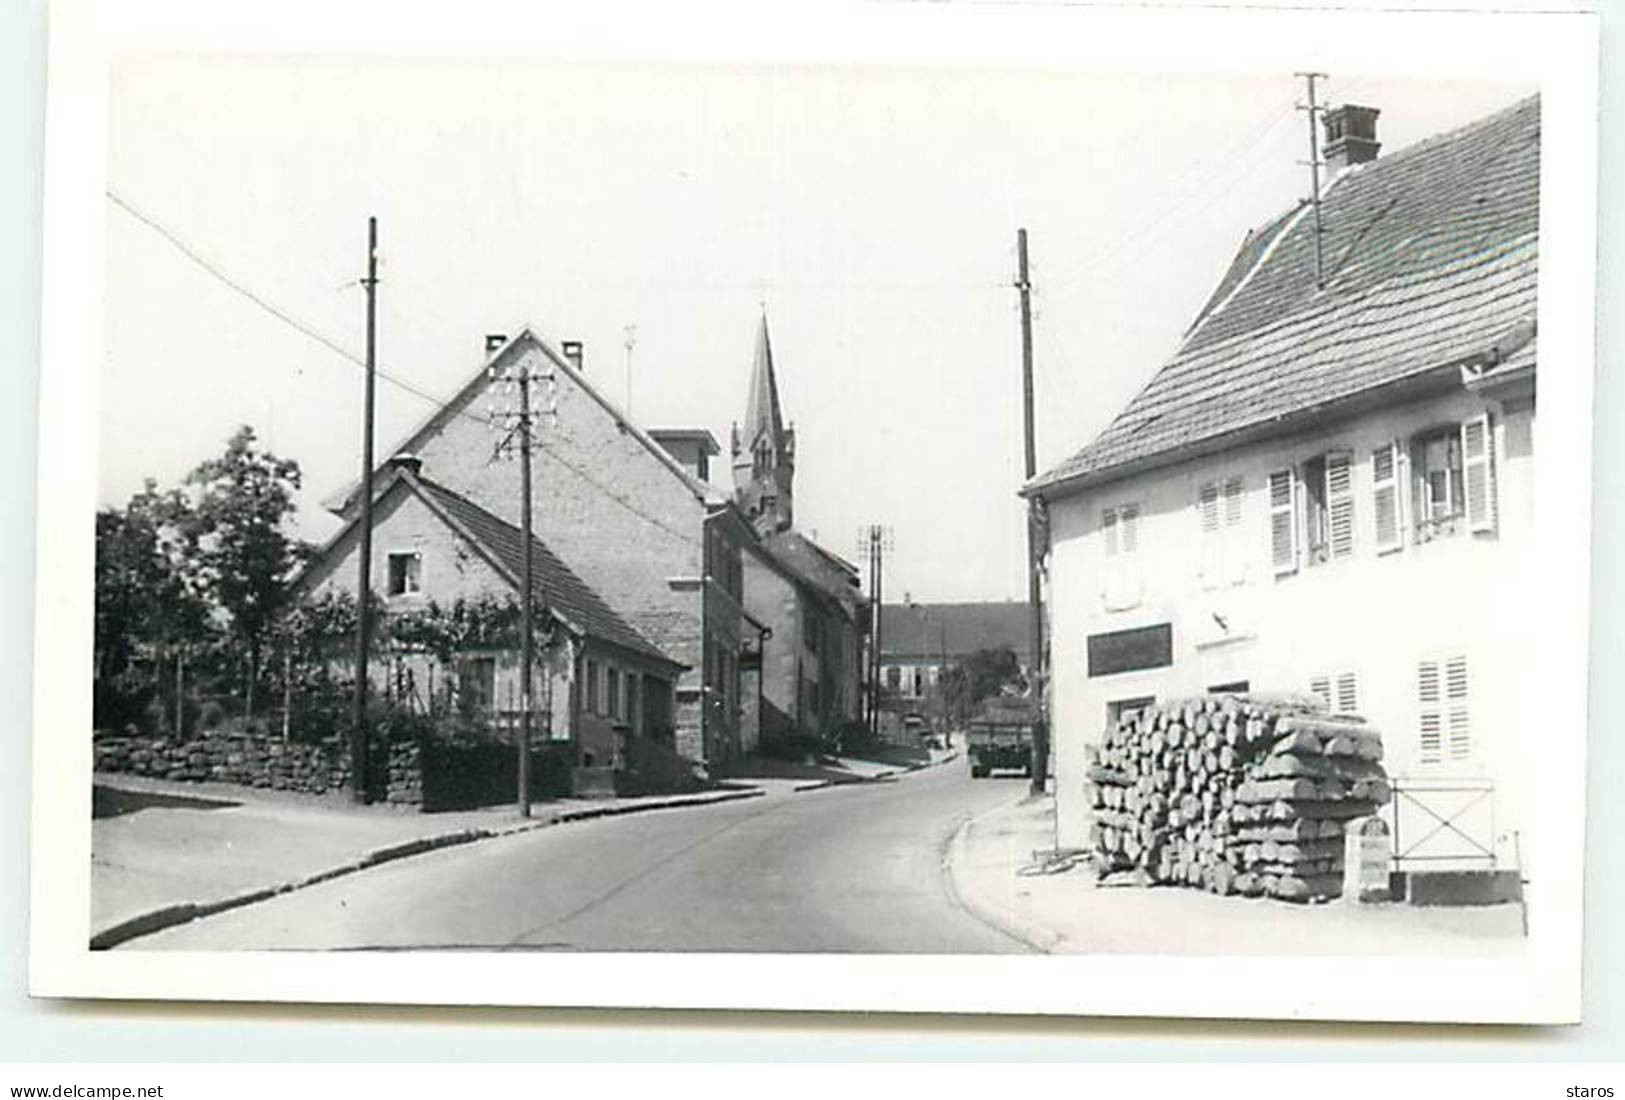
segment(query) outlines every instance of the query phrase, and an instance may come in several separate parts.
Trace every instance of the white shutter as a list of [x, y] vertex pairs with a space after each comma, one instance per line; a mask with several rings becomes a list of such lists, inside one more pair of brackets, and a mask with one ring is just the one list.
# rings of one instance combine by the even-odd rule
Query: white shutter
[[1221, 548], [1219, 486], [1217, 482], [1201, 485], [1199, 492], [1198, 506], [1202, 560], [1202, 583], [1204, 588], [1212, 588], [1218, 583], [1220, 563], [1222, 559]]
[[1139, 508], [1137, 504], [1123, 505], [1118, 509], [1121, 532], [1121, 549], [1124, 554], [1132, 554], [1137, 552]]
[[1379, 554], [1404, 548], [1403, 532], [1401, 478], [1398, 443], [1389, 443], [1372, 451], [1373, 508], [1375, 520], [1376, 547]]
[[1219, 483], [1208, 483], [1200, 488], [1199, 504], [1202, 532], [1206, 534], [1216, 533], [1219, 528]]
[[1419, 762], [1424, 765], [1437, 764], [1443, 759], [1443, 725], [1441, 673], [1440, 662], [1433, 660], [1425, 660], [1419, 663], [1418, 674], [1419, 753]]
[[1330, 677], [1315, 677], [1310, 680], [1310, 692], [1323, 700], [1329, 709], [1333, 708], [1334, 702], [1332, 692], [1331, 681]]
[[1456, 655], [1444, 660], [1444, 696], [1446, 707], [1446, 728], [1448, 757], [1452, 760], [1466, 760], [1472, 756], [1467, 663], [1464, 656]]
[[1352, 491], [1351, 456], [1347, 453], [1332, 453], [1325, 457], [1325, 495], [1328, 519], [1328, 555], [1333, 560], [1352, 556], [1355, 543], [1354, 514], [1354, 500]]
[[1270, 473], [1268, 480], [1268, 489], [1270, 524], [1270, 550], [1272, 569], [1276, 576], [1290, 574], [1298, 568], [1298, 554], [1294, 483], [1294, 474], [1291, 468]]
[[1357, 714], [1359, 709], [1356, 678], [1353, 672], [1343, 672], [1336, 677], [1336, 697], [1332, 709], [1339, 714]]
[[1112, 557], [1118, 555], [1120, 547], [1118, 513], [1116, 509], [1105, 509], [1102, 516], [1102, 528], [1105, 556]]
[[1488, 413], [1463, 421], [1461, 428], [1461, 441], [1466, 519], [1470, 532], [1494, 532], [1496, 519], [1493, 451], [1493, 443]]

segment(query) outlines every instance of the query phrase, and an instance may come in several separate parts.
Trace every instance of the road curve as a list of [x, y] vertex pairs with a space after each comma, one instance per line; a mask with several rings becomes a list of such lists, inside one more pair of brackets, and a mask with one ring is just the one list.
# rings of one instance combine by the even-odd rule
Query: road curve
[[1028, 948], [974, 918], [955, 901], [943, 872], [944, 853], [953, 831], [969, 816], [1022, 797], [1027, 785], [1019, 779], [970, 780], [964, 764], [957, 762], [883, 782], [776, 795], [700, 808], [652, 812], [545, 829], [411, 858], [135, 940], [124, 949], [449, 949], [616, 951], [1013, 953]]

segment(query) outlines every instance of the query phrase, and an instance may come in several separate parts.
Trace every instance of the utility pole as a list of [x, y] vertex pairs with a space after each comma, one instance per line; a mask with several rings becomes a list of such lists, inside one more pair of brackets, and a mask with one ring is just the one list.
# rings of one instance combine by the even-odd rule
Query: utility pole
[[868, 682], [865, 725], [872, 736], [878, 737], [880, 728], [881, 696], [882, 617], [884, 554], [891, 536], [890, 531], [881, 525], [872, 524], [859, 530], [858, 541], [864, 544], [868, 556], [870, 607], [869, 647], [866, 664], [865, 675]]
[[[521, 468], [521, 496], [522, 575], [520, 580], [521, 636], [521, 659], [519, 705], [519, 727], [515, 740], [517, 782], [516, 809], [522, 819], [530, 816], [531, 731], [534, 706], [534, 545], [533, 522], [533, 456], [536, 422], [539, 415], [556, 414], [556, 375], [551, 365], [539, 372], [533, 371], [527, 360], [504, 372], [492, 367], [492, 377], [517, 387], [518, 407], [516, 411], [493, 411], [492, 421], [509, 420], [514, 426], [496, 449], [497, 455], [516, 448]], [[540, 380], [548, 389], [547, 407], [540, 411], [533, 400], [534, 386]]]
[[366, 292], [366, 330], [360, 537], [358, 569], [358, 606], [353, 719], [350, 741], [351, 796], [353, 803], [364, 804], [368, 799], [367, 781], [369, 746], [367, 715], [367, 701], [369, 686], [368, 660], [371, 641], [371, 573], [373, 506], [374, 420], [376, 377], [376, 322], [377, 218], [369, 216], [367, 274], [363, 282]]
[[1319, 172], [1322, 162], [1319, 154], [1318, 115], [1325, 110], [1316, 103], [1316, 79], [1326, 79], [1326, 74], [1314, 72], [1300, 72], [1295, 74], [1306, 81], [1307, 93], [1307, 102], [1298, 104], [1297, 109], [1305, 111], [1308, 118], [1310, 159], [1307, 163], [1311, 170], [1311, 197], [1313, 224], [1313, 250], [1316, 288], [1324, 288], [1324, 279]]
[[633, 391], [632, 354], [637, 342], [637, 325], [629, 324], [623, 328], [625, 356], [626, 394], [626, 416], [631, 417], [633, 410]]
[[[1036, 500], [1029, 500], [1027, 521], [1028, 591], [1031, 620], [1031, 689], [1036, 709], [1031, 784], [1032, 793], [1041, 794], [1046, 790], [1049, 753], [1049, 737], [1044, 701], [1044, 634], [1039, 567], [1039, 529]], [[1020, 297], [1025, 479], [1029, 481], [1036, 476], [1036, 451], [1034, 418], [1033, 348], [1031, 318], [1031, 284], [1029, 272], [1027, 230], [1020, 227], [1017, 236], [1018, 269], [1016, 286]]]

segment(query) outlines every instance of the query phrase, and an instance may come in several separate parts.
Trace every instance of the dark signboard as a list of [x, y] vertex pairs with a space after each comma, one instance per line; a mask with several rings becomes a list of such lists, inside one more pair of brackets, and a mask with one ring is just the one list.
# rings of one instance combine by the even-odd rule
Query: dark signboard
[[1155, 626], [1092, 635], [1087, 638], [1088, 676], [1093, 677], [1131, 671], [1164, 667], [1172, 665], [1172, 624], [1160, 624]]

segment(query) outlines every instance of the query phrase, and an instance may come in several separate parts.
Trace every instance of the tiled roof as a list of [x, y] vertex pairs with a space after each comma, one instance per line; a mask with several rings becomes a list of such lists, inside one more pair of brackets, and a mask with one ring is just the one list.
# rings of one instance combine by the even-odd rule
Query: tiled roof
[[[555, 610], [561, 616], [592, 637], [669, 664], [677, 664], [619, 616], [605, 601], [540, 540], [533, 537], [533, 599]], [[451, 490], [418, 475], [414, 483], [467, 534], [488, 551], [513, 578], [523, 577], [523, 532]]]
[[881, 614], [881, 651], [888, 656], [935, 657], [945, 649], [950, 656], [965, 655], [986, 649], [1010, 648], [1025, 662], [1032, 648], [1032, 618], [1028, 603], [1008, 601], [918, 604], [883, 604]]
[[1123, 468], [1180, 457], [1188, 448], [1247, 430], [1260, 430], [1436, 368], [1482, 357], [1535, 319], [1538, 255], [1539, 97], [1532, 97], [1489, 117], [1343, 173], [1327, 188], [1321, 206], [1324, 290], [1314, 284], [1313, 219], [1306, 204], [1288, 212], [1248, 238], [1175, 355], [1094, 442], [1029, 483], [1028, 491], [1107, 480]]
[[803, 579], [816, 590], [851, 614], [863, 600], [857, 585], [857, 575], [855, 569], [795, 530], [790, 529], [771, 533], [761, 538], [762, 547], [784, 567]]

